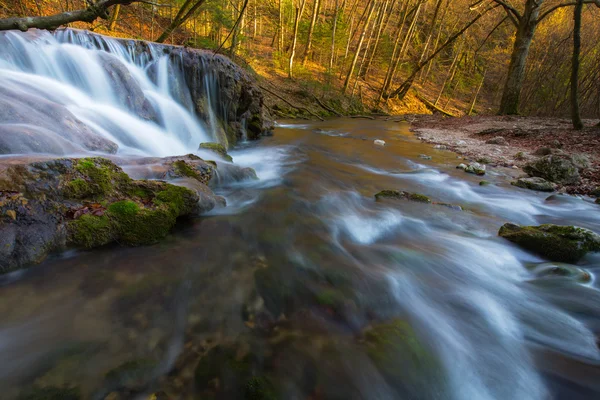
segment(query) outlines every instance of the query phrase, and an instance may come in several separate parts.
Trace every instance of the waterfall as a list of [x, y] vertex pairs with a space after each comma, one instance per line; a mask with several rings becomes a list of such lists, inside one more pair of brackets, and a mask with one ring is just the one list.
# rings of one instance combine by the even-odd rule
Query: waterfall
[[0, 150], [0, 154], [44, 153], [62, 155], [92, 152], [158, 156], [183, 154], [196, 151], [200, 142], [217, 141], [218, 117], [218, 78], [204, 65], [203, 88], [206, 93], [205, 116], [199, 115], [185, 78], [184, 63], [181, 54], [169, 54], [163, 45], [134, 41], [124, 41], [86, 32], [67, 29], [53, 33], [35, 30], [25, 33], [10, 31], [0, 33]]

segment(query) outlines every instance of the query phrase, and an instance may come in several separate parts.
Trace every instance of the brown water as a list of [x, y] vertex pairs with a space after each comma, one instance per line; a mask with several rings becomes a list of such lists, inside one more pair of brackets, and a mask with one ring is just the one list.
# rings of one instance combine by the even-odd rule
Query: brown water
[[[209, 366], [220, 378], [204, 388], [193, 380], [193, 369], [214, 346], [230, 349], [236, 359], [252, 353], [252, 376], [268, 379], [277, 387], [278, 399], [591, 399], [600, 397], [599, 354], [595, 338], [600, 329], [600, 295], [595, 280], [585, 285], [569, 278], [541, 276], [532, 269], [543, 261], [496, 237], [497, 230], [504, 222], [576, 224], [600, 232], [599, 207], [588, 200], [541, 194], [510, 187], [506, 171], [491, 169], [486, 177], [493, 185], [479, 186], [480, 178], [455, 169], [459, 161], [453, 153], [435, 150], [413, 138], [404, 122], [339, 119], [323, 122], [292, 123], [278, 127], [274, 136], [231, 152], [236, 163], [256, 168], [261, 181], [218, 188], [217, 192], [227, 197], [229, 206], [209, 216], [181, 223], [171, 237], [156, 246], [129, 248], [113, 246], [89, 252], [72, 252], [58, 255], [39, 266], [0, 277], [0, 398], [12, 399], [29, 386], [79, 387], [84, 398], [105, 398], [111, 391], [125, 398], [146, 398], [148, 393], [163, 391], [171, 398], [252, 398], [233, 370], [247, 379], [249, 372], [238, 372], [223, 358]], [[401, 319], [412, 327], [420, 344], [419, 357], [394, 357], [390, 367], [396, 372], [383, 371], [364, 343], [364, 329], [392, 319]], [[383, 189], [396, 189], [425, 194], [435, 201], [463, 206], [464, 212], [440, 205], [400, 201], [374, 202], [373, 194]], [[140, 377], [120, 379], [118, 384], [106, 377], [107, 372], [133, 359], [150, 365]], [[600, 256], [591, 254], [579, 265], [593, 275], [600, 269]], [[373, 144], [374, 138], [386, 140], [385, 148]], [[423, 360], [436, 360], [422, 371]], [[432, 160], [419, 159], [419, 154], [431, 154]]]

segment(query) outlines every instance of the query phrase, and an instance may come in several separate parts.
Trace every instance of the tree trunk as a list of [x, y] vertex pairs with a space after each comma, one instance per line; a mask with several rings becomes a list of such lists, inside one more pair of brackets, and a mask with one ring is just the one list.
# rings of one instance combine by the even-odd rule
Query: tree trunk
[[169, 25], [165, 30], [155, 41], [159, 43], [163, 42], [171, 35], [174, 30], [180, 26], [187, 20], [194, 15], [198, 8], [204, 4], [206, 0], [186, 0], [179, 10], [175, 17]]
[[573, 126], [576, 130], [581, 130], [584, 126], [581, 117], [579, 103], [579, 96], [578, 92], [579, 76], [581, 41], [581, 23], [583, 4], [583, 0], [578, 0], [575, 7], [574, 16], [573, 50], [571, 82], [571, 110]]
[[[335, 0], [335, 7], [334, 18], [333, 22], [332, 33], [331, 52], [329, 64], [329, 70], [332, 71], [333, 69], [335, 53], [336, 35], [338, 18], [340, 9], [339, 4], [339, 0]], [[345, 5], [345, 0], [342, 7], [342, 9]]]
[[344, 83], [343, 92], [345, 94], [349, 85], [350, 80], [354, 72], [356, 65], [366, 34], [369, 25], [375, 6], [374, 0], [372, 0], [367, 6], [369, 9], [368, 15], [362, 30], [356, 52], [355, 53], [352, 62]]
[[115, 7], [111, 16], [109, 27], [109, 31], [114, 31], [115, 27], [118, 17], [120, 10], [121, 5], [119, 4], [118, 3]]
[[378, 48], [379, 42], [384, 26], [386, 22], [386, 12], [389, 4], [389, 0], [385, 0], [385, 1], [380, 17], [379, 22], [379, 26], [373, 49], [365, 67], [364, 70], [363, 76], [366, 76], [368, 74], [370, 67]]
[[320, 0], [315, 0], [313, 6], [313, 11], [312, 18], [308, 33], [307, 42], [306, 48], [303, 56], [302, 63], [303, 67], [305, 65], [310, 54], [312, 49], [312, 40], [314, 29], [316, 23], [319, 10], [320, 6]]
[[416, 66], [410, 76], [395, 90], [390, 94], [383, 98], [397, 97], [400, 99], [404, 98], [412, 86], [417, 75], [423, 67], [432, 60], [446, 47], [451, 44], [490, 10], [488, 9], [478, 15], [468, 23], [460, 30], [451, 37], [428, 57]]
[[477, 100], [479, 94], [482, 88], [484, 83], [487, 70], [483, 73], [482, 79], [476, 91], [469, 110], [467, 114], [467, 115], [471, 115], [473, 113]]
[[518, 22], [518, 28], [509, 66], [508, 73], [503, 92], [499, 114], [504, 115], [514, 115], [518, 114], [521, 91], [525, 75], [526, 61], [537, 25], [539, 13], [544, 0], [527, 0], [525, 10], [523, 15]]
[[292, 42], [291, 52], [289, 60], [289, 71], [288, 76], [291, 80], [293, 77], [293, 62], [294, 60], [297, 41], [299, 23], [306, 4], [306, 0], [302, 0], [300, 7], [296, 7], [296, 15], [294, 25], [294, 30]]

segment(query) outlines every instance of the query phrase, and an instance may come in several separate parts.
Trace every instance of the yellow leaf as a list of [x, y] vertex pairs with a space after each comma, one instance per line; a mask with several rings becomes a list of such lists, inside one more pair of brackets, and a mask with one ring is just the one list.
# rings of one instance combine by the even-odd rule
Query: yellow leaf
[[13, 210], [7, 210], [6, 212], [6, 216], [7, 215], [10, 217], [14, 220], [16, 220], [17, 215], [15, 211]]

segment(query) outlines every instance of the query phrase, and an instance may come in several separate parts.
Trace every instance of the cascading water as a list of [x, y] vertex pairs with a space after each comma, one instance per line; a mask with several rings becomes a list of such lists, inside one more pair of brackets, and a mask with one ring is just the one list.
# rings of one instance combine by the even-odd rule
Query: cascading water
[[54, 34], [38, 31], [26, 34], [7, 32], [0, 35], [0, 102], [3, 106], [0, 112], [0, 130], [8, 133], [0, 138], [0, 153], [45, 153], [58, 154], [79, 153], [89, 151], [114, 152], [118, 146], [118, 154], [131, 154], [161, 156], [184, 154], [197, 150], [199, 142], [216, 141], [217, 120], [214, 109], [215, 75], [208, 73], [204, 76], [208, 94], [208, 126], [195, 115], [194, 108], [184, 77], [181, 60], [163, 53], [155, 44], [147, 44], [147, 51], [139, 51], [132, 42], [121, 42], [110, 38], [72, 30], [61, 30]]

